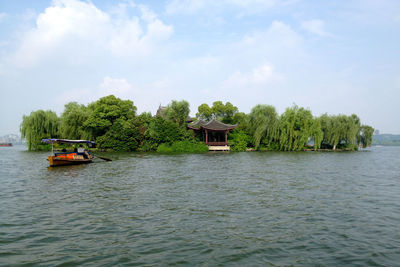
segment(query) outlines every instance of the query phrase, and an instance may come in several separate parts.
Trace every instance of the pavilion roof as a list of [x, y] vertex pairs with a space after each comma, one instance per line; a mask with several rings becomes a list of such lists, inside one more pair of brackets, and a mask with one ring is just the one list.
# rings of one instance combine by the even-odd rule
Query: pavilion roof
[[199, 120], [195, 122], [188, 125], [188, 128], [196, 130], [205, 129], [209, 130], [222, 131], [229, 130], [233, 129], [237, 127], [237, 125], [226, 124], [215, 119], [210, 120], [212, 121], [207, 121]]

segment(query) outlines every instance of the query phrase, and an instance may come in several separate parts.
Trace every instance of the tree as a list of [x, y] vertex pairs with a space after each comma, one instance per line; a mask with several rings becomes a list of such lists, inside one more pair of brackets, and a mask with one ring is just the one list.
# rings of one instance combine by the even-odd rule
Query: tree
[[249, 133], [253, 136], [255, 149], [258, 149], [262, 139], [263, 139], [268, 146], [277, 136], [278, 126], [278, 115], [274, 107], [270, 105], [262, 105], [260, 104], [253, 107], [249, 115], [248, 114], [249, 120]]
[[107, 132], [103, 135], [97, 138], [97, 143], [100, 149], [111, 149], [117, 151], [136, 151], [138, 148], [140, 140], [140, 133], [138, 127], [136, 127], [134, 119], [125, 120], [122, 118], [118, 118], [113, 124]]
[[226, 102], [224, 107], [223, 114], [222, 122], [226, 123], [231, 124], [234, 122], [234, 116], [238, 113], [238, 109], [237, 107], [232, 105], [230, 102]]
[[165, 114], [167, 119], [172, 121], [179, 125], [181, 127], [185, 126], [186, 121], [190, 112], [189, 104], [187, 101], [183, 100], [179, 101], [173, 100], [167, 107], [165, 111]]
[[231, 152], [232, 151], [246, 151], [246, 149], [249, 143], [251, 143], [251, 136], [250, 136], [243, 131], [241, 130], [235, 129], [229, 136], [228, 142], [229, 142]]
[[163, 143], [171, 144], [177, 141], [192, 140], [193, 138], [192, 134], [188, 131], [175, 123], [169, 120], [164, 119], [163, 117], [157, 116], [150, 122], [147, 129], [145, 134], [146, 144], [146, 151], [156, 150], [159, 145]]
[[233, 124], [237, 124], [238, 125], [237, 129], [244, 131], [247, 134], [249, 134], [249, 116], [243, 112], [237, 112], [233, 117]]
[[44, 138], [58, 138], [58, 133], [60, 121], [55, 112], [48, 110], [49, 111], [37, 110], [38, 111], [31, 112], [29, 116], [23, 116], [22, 122], [20, 126], [21, 137], [26, 139], [29, 151], [34, 150], [41, 150], [43, 146], [41, 140]]
[[375, 129], [370, 126], [366, 125], [362, 125], [360, 128], [359, 140], [358, 143], [362, 145], [363, 149], [364, 148], [371, 146], [372, 142], [372, 137]]
[[323, 138], [323, 133], [321, 125], [321, 120], [318, 118], [313, 118], [310, 131], [311, 137], [314, 141], [314, 150], [318, 150], [321, 146], [321, 145]]
[[214, 104], [211, 108], [205, 103], [201, 104], [198, 108], [198, 113], [196, 113], [196, 115], [199, 119], [206, 120], [211, 120], [213, 116], [217, 119], [225, 123], [229, 124], [233, 123], [235, 114], [239, 111], [237, 107], [232, 105], [230, 102], [226, 102], [224, 105], [222, 101], [216, 101], [212, 103]]
[[320, 117], [321, 124], [321, 128], [323, 132], [323, 136], [322, 145], [326, 147], [331, 147], [334, 151], [338, 146], [353, 149], [357, 149], [357, 140], [359, 139], [360, 125], [360, 121], [358, 117], [354, 114], [350, 116], [343, 115], [329, 116], [325, 114]]
[[313, 131], [314, 121], [311, 111], [309, 109], [299, 108], [296, 104], [290, 108], [287, 108], [285, 112], [281, 115], [280, 124], [280, 135], [279, 139], [280, 145], [281, 150], [289, 151], [298, 150], [304, 150], [311, 136]]
[[154, 119], [150, 112], [144, 112], [138, 116], [135, 117], [135, 119], [134, 123], [137, 128], [138, 132], [138, 140], [137, 138], [138, 144], [138, 150], [143, 151], [147, 151], [151, 150], [145, 146], [149, 144], [148, 143], [146, 139], [146, 132], [149, 127], [150, 124]]
[[128, 120], [134, 118], [136, 113], [136, 108], [131, 100], [122, 100], [111, 95], [101, 98], [95, 102], [89, 104], [88, 109], [90, 110], [90, 114], [88, 118], [83, 125], [85, 130], [89, 133], [91, 138], [96, 138], [105, 134], [118, 119]]
[[198, 112], [196, 113], [196, 117], [203, 120], [211, 120], [213, 113], [212, 109], [210, 108], [208, 104], [204, 103], [198, 107]]
[[61, 116], [60, 133], [60, 137], [68, 139], [88, 139], [88, 133], [85, 132], [84, 127], [84, 122], [88, 119], [89, 115], [89, 109], [85, 105], [81, 105], [76, 102], [70, 102], [64, 106], [64, 111]]

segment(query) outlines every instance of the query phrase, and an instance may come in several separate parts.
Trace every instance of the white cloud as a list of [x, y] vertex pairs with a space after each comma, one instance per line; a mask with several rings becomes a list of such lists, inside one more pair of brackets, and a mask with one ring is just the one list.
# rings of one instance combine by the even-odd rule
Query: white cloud
[[232, 87], [236, 88], [239, 87], [244, 89], [250, 87], [257, 87], [264, 86], [269, 83], [281, 81], [283, 79], [282, 75], [276, 73], [271, 65], [266, 63], [253, 69], [247, 73], [242, 73], [241, 71], [237, 71], [233, 74], [224, 82], [223, 87], [228, 87], [226, 88]]
[[270, 63], [266, 63], [253, 68], [248, 71], [236, 71], [232, 74], [224, 81], [221, 84], [216, 90], [206, 90], [203, 92], [212, 95], [216, 99], [239, 104], [243, 109], [241, 110], [247, 112], [257, 103], [262, 103], [264, 98], [269, 100], [278, 98], [277, 95], [284, 93], [276, 89], [284, 82], [284, 76], [274, 70], [274, 68]]
[[301, 24], [302, 29], [306, 30], [307, 31], [312, 34], [323, 37], [330, 37], [334, 36], [325, 30], [325, 25], [324, 21], [317, 19], [312, 19], [314, 20], [303, 21]]
[[181, 13], [188, 14], [192, 14], [212, 3], [213, 3], [213, 1], [207, 0], [172, 0], [166, 7], [166, 12], [169, 14], [183, 14]]
[[118, 79], [119, 78], [112, 78], [108, 76], [106, 76], [100, 86], [100, 92], [101, 96], [106, 96], [112, 94], [118, 97], [122, 97], [123, 98], [127, 96], [132, 90], [133, 86], [128, 83], [126, 79], [122, 78]]
[[134, 81], [132, 83], [125, 78], [114, 78], [106, 76], [93, 94], [97, 96], [93, 101], [94, 101], [100, 98], [111, 94], [122, 99], [128, 99], [133, 101], [135, 106], [138, 108], [138, 113], [145, 112], [152, 112], [153, 115], [160, 104], [167, 105], [171, 100], [183, 97], [174, 89], [175, 83], [169, 79], [162, 78], [148, 83], [142, 83], [140, 84]]
[[258, 32], [245, 36], [242, 43], [244, 45], [260, 44], [261, 43], [265, 44], [272, 43], [270, 44], [276, 43], [280, 46], [291, 47], [297, 46], [301, 41], [301, 37], [288, 25], [280, 21], [273, 21], [269, 28], [265, 31]]
[[278, 4], [281, 1], [275, 0], [225, 0], [226, 3], [232, 5], [243, 8], [248, 8], [257, 6], [258, 7], [269, 8], [274, 6]]
[[257, 31], [247, 35], [239, 42], [233, 45], [233, 51], [230, 53], [241, 57], [245, 61], [249, 58], [255, 61], [261, 62], [264, 61], [275, 63], [284, 64], [287, 62], [292, 62], [304, 57], [303, 38], [288, 25], [280, 21], [273, 21], [267, 29], [263, 31]]
[[113, 78], [109, 76], [106, 76], [97, 88], [90, 89], [88, 88], [78, 88], [69, 90], [63, 93], [58, 97], [56, 102], [60, 105], [73, 101], [86, 104], [97, 100], [102, 97], [107, 96], [111, 94], [122, 99], [132, 99], [132, 96], [139, 91], [134, 88], [125, 78]]
[[265, 90], [268, 84], [278, 83], [283, 81], [283, 76], [275, 71], [272, 65], [266, 63], [264, 64], [252, 69], [250, 72], [245, 72], [237, 71], [231, 75], [224, 81], [222, 85], [222, 89], [229, 91], [234, 90], [234, 91], [238, 90], [247, 92], [257, 90]]
[[297, 1], [297, 0], [236, 0], [224, 0], [220, 1], [206, 0], [172, 0], [166, 7], [166, 12], [169, 14], [193, 14], [201, 10], [206, 9], [215, 11], [216, 10], [223, 11], [227, 8], [232, 7], [238, 9], [240, 15], [259, 13], [261, 12], [279, 5], [287, 5]]
[[[71, 57], [81, 60], [87, 56], [106, 53], [118, 57], [142, 57], [148, 55], [158, 45], [170, 37], [173, 32], [173, 27], [165, 24], [150, 10], [144, 6], [127, 5], [118, 7], [119, 14], [116, 9], [111, 13], [103, 12], [90, 2], [83, 2], [76, 0], [57, 0], [36, 18], [36, 26], [24, 34], [18, 49], [12, 60], [20, 66], [31, 66], [44, 58], [56, 58]], [[141, 13], [141, 17], [128, 17], [126, 8], [138, 8]]]

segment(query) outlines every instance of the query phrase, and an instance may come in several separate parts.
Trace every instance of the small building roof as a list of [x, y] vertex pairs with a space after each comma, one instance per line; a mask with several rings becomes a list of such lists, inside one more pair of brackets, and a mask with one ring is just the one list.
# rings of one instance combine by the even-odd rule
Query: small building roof
[[237, 125], [226, 124], [219, 121], [215, 119], [211, 119], [213, 120], [206, 122], [208, 121], [199, 120], [193, 123], [188, 125], [188, 128], [195, 130], [205, 129], [209, 130], [220, 131], [224, 131], [233, 129], [237, 127]]
[[160, 116], [164, 118], [165, 116], [165, 112], [167, 108], [167, 107], [160, 106], [162, 105], [160, 104], [155, 116], [153, 117]]

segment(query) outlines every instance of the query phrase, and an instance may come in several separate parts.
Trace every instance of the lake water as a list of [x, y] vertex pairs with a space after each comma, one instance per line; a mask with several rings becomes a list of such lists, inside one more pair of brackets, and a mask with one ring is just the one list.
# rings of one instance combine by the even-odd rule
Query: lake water
[[48, 168], [47, 153], [30, 153], [22, 146], [0, 149], [0, 266], [74, 266], [78, 265], [93, 266], [137, 265], [154, 266], [164, 265], [247, 266], [358, 266], [400, 266], [400, 147], [375, 147], [359, 152], [319, 152], [281, 153], [277, 152], [217, 153], [186, 155], [164, 155], [131, 153], [102, 155], [113, 158], [112, 162], [99, 161], [88, 165]]

